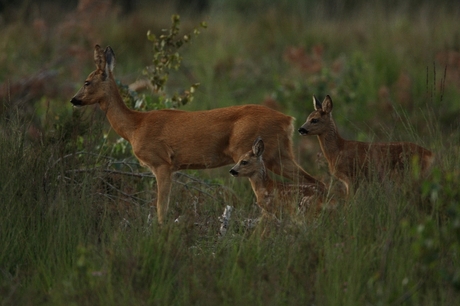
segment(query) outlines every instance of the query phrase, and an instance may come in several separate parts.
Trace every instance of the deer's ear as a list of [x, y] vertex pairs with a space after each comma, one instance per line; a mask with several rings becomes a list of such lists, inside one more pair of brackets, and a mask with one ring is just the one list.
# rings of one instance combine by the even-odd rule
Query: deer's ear
[[263, 154], [264, 150], [264, 143], [261, 137], [259, 136], [254, 142], [252, 149], [253, 152], [255, 156], [259, 157]]
[[105, 56], [106, 65], [105, 68], [106, 75], [108, 75], [113, 72], [113, 71], [115, 64], [115, 55], [112, 48], [109, 46], [107, 46], [104, 52]]
[[313, 101], [314, 109], [316, 110], [320, 110], [322, 109], [322, 105], [320, 101], [315, 97], [317, 96], [313, 96]]
[[103, 49], [98, 45], [96, 45], [94, 51], [94, 61], [97, 68], [98, 69], [103, 71], [105, 70], [106, 62], [106, 58]]
[[328, 95], [327, 95], [322, 104], [322, 111], [328, 114], [329, 113], [332, 111], [333, 105], [331, 97]]

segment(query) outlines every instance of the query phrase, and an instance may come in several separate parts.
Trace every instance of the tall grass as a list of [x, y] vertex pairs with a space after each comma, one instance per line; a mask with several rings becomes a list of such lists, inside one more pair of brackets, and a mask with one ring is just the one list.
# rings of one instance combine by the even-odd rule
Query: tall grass
[[[312, 2], [264, 1], [229, 3], [216, 1], [207, 14], [182, 16], [184, 31], [206, 18], [209, 26], [184, 52], [183, 69], [171, 74], [169, 84], [171, 92], [195, 82], [201, 82], [193, 102], [186, 109], [206, 109], [236, 104], [259, 103], [271, 97], [282, 111], [295, 117], [299, 126], [311, 110], [311, 95], [331, 94], [336, 102], [335, 119], [346, 138], [369, 140], [411, 140], [435, 151], [437, 159], [431, 175], [416, 185], [409, 176], [397, 187], [394, 182], [364, 182], [353, 197], [340, 200], [336, 208], [324, 210], [317, 216], [285, 218], [266, 231], [263, 225], [248, 228], [246, 220], [261, 215], [248, 182], [229, 177], [228, 168], [184, 172], [176, 176], [167, 224], [161, 227], [147, 219], [155, 193], [155, 179], [136, 164], [129, 147], [119, 143], [105, 123], [105, 117], [95, 108], [73, 111], [67, 101], [92, 69], [92, 43], [111, 44], [117, 55], [116, 77], [126, 84], [138, 79], [151, 57], [145, 31], [167, 27], [173, 8], [165, 5], [153, 12], [147, 6], [124, 17], [111, 10], [97, 22], [82, 17], [73, 25], [43, 12], [38, 16], [46, 22], [41, 35], [37, 35], [37, 21], [24, 18], [3, 25], [0, 37], [5, 43], [0, 45], [1, 88], [0, 127], [0, 305], [108, 305], [183, 304], [346, 305], [368, 304], [453, 305], [459, 298], [460, 199], [459, 92], [456, 76], [458, 65], [448, 59], [458, 50], [457, 8], [423, 6], [413, 10], [398, 5], [392, 9], [369, 7], [358, 9], [345, 5], [328, 18], [328, 7]], [[293, 136], [303, 167], [327, 181], [330, 177], [317, 154], [317, 139]], [[40, 69], [57, 70], [57, 77], [16, 90]], [[234, 207], [227, 235], [219, 236], [219, 219], [226, 204]], [[301, 62], [313, 59], [320, 63], [320, 70], [300, 66]], [[294, 61], [285, 54], [292, 47], [303, 49]]]

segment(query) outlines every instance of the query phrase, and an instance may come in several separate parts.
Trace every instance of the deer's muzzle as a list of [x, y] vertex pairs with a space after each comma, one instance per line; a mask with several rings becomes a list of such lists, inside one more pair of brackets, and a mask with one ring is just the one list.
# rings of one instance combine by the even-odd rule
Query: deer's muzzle
[[308, 131], [304, 128], [302, 127], [298, 129], [298, 132], [302, 135], [307, 135], [308, 133]]
[[231, 175], [236, 177], [237, 175], [238, 177], [238, 171], [237, 171], [233, 169], [232, 169], [229, 171]]
[[74, 97], [69, 101], [75, 106], [82, 106], [82, 101]]

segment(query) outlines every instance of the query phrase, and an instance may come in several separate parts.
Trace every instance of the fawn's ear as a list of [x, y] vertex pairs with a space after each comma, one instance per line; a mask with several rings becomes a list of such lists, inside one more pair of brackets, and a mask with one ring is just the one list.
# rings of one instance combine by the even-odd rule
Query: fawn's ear
[[320, 110], [322, 109], [322, 105], [320, 101], [315, 97], [317, 96], [313, 96], [313, 101], [314, 109], [316, 110]]
[[322, 104], [322, 111], [327, 114], [328, 114], [332, 111], [333, 105], [332, 100], [329, 95], [327, 95]]
[[263, 154], [264, 150], [264, 143], [261, 137], [259, 136], [254, 142], [252, 148], [252, 150], [254, 154], [256, 157], [259, 157]]

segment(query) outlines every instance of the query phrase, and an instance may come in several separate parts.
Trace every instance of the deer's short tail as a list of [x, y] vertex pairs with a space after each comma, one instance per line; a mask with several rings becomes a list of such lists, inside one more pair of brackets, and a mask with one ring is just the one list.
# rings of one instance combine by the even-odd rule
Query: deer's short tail
[[435, 155], [433, 152], [429, 152], [429, 154], [425, 154], [422, 159], [422, 170], [425, 175], [429, 172], [435, 160]]

